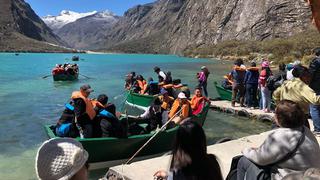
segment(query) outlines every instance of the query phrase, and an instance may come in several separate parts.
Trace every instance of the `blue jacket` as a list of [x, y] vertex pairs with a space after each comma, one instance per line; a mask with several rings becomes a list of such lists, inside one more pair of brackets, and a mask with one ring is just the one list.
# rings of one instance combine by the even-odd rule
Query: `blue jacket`
[[258, 84], [259, 75], [259, 71], [254, 69], [250, 69], [250, 67], [246, 72], [245, 77], [245, 81], [244, 79], [245, 84]]
[[231, 74], [232, 79], [235, 84], [244, 84], [244, 80], [246, 72], [245, 70], [239, 70], [233, 69], [235, 70], [232, 70], [230, 74]]

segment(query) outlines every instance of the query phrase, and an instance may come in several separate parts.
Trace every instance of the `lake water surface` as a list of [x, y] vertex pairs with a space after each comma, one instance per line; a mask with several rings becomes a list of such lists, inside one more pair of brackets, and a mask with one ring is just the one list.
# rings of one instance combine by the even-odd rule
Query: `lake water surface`
[[[72, 92], [79, 89], [82, 84], [90, 84], [95, 91], [90, 96], [95, 97], [101, 93], [105, 93], [109, 96], [109, 100], [114, 103], [119, 107], [123, 105], [124, 100], [123, 79], [128, 72], [134, 71], [138, 74], [142, 74], [145, 78], [152, 77], [156, 80], [156, 75], [153, 71], [153, 67], [157, 66], [166, 71], [171, 71], [174, 79], [180, 78], [185, 83], [192, 89], [198, 84], [194, 74], [199, 71], [201, 66], [206, 65], [211, 72], [208, 88], [210, 97], [217, 97], [213, 84], [214, 81], [220, 81], [223, 75], [232, 67], [230, 63], [212, 60], [184, 58], [176, 56], [166, 55], [139, 55], [117, 54], [79, 54], [81, 59], [78, 63], [80, 68], [80, 73], [92, 78], [88, 79], [83, 76], [79, 76], [79, 80], [74, 82], [54, 82], [51, 76], [43, 80], [42, 76], [50, 75], [52, 67], [56, 64], [71, 63], [70, 59], [74, 54], [21, 54], [17, 56], [11, 53], [1, 53], [0, 58], [0, 168], [0, 179], [36, 179], [34, 167], [34, 162], [36, 151], [40, 144], [47, 139], [43, 126], [46, 124], [54, 124], [60, 116], [65, 104], [69, 99]], [[208, 139], [208, 143], [212, 143], [216, 140], [223, 137], [231, 137], [236, 138], [258, 133], [266, 130], [270, 127], [265, 124], [216, 112], [210, 110], [204, 128]], [[91, 179], [97, 179], [104, 171], [91, 174]]]

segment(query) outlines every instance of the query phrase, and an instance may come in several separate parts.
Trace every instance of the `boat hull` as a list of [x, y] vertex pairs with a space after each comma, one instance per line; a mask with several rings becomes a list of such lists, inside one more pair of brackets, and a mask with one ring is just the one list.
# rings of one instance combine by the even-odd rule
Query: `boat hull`
[[[85, 139], [76, 138], [77, 142], [78, 140], [89, 153], [89, 163], [107, 162], [130, 158], [153, 134], [152, 132], [151, 134], [137, 135], [131, 136], [127, 138], [115, 138], [111, 137], [103, 138], [83, 138]], [[176, 134], [178, 127], [174, 127], [176, 128], [169, 129], [159, 133], [138, 155], [137, 157], [147, 156], [161, 153], [169, 151], [172, 149], [172, 144]], [[209, 108], [209, 104], [207, 104], [199, 115], [193, 116], [191, 120], [203, 125], [205, 121]], [[48, 124], [44, 127], [49, 138], [57, 138]]]
[[214, 84], [218, 93], [220, 97], [220, 99], [225, 100], [231, 101], [232, 99], [232, 91], [230, 90], [228, 90], [224, 88], [216, 82], [214, 82]]
[[78, 80], [78, 74], [73, 75], [67, 74], [56, 74], [54, 75], [53, 76], [53, 80], [56, 81], [71, 81]]
[[155, 98], [157, 98], [157, 96], [145, 95], [140, 94], [136, 93], [134, 93], [131, 91], [127, 91], [126, 94], [126, 104], [130, 105], [131, 106], [137, 107], [137, 108], [145, 110], [145, 109], [151, 105]]

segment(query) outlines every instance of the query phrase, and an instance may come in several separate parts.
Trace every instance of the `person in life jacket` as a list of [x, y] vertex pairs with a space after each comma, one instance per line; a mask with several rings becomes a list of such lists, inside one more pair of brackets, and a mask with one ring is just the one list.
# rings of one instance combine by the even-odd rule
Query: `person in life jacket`
[[155, 95], [159, 94], [160, 90], [158, 83], [158, 82], [153, 80], [153, 78], [149, 77], [148, 79], [148, 83], [145, 89], [143, 94], [154, 95]]
[[257, 67], [255, 62], [251, 62], [251, 67], [247, 68], [247, 73], [246, 71], [245, 79], [246, 95], [246, 105], [252, 109], [258, 105], [257, 96], [258, 85], [259, 73], [259, 68]]
[[147, 83], [145, 79], [144, 79], [142, 75], [138, 75], [136, 79], [137, 79], [137, 84], [141, 90], [140, 91], [139, 93], [142, 94], [144, 94], [145, 90], [147, 87]]
[[223, 81], [222, 80], [221, 85], [224, 89], [231, 90], [232, 90], [233, 80], [232, 82], [231, 76], [232, 75], [228, 74], [222, 77], [224, 78]]
[[145, 120], [147, 120], [148, 125], [145, 127], [144, 131], [147, 133], [149, 133], [154, 130], [158, 127], [160, 127], [164, 124], [162, 123], [167, 121], [167, 119], [163, 119], [168, 117], [165, 115], [166, 111], [161, 107], [162, 103], [160, 99], [158, 98], [156, 98], [151, 106], [148, 107], [146, 111], [142, 114], [138, 116], [138, 119]]
[[[180, 92], [177, 99], [175, 100], [169, 113], [169, 117], [170, 119], [173, 118], [173, 120], [172, 120], [175, 124], [179, 124], [181, 123], [186, 119], [192, 115], [192, 111], [191, 106], [186, 96], [183, 92]], [[177, 115], [175, 114], [178, 112], [179, 112]]]
[[80, 91], [76, 91], [72, 93], [71, 98], [74, 102], [74, 111], [77, 125], [79, 126], [80, 132], [83, 136], [84, 138], [88, 138], [92, 137], [92, 121], [96, 115], [96, 111], [95, 111], [90, 99], [88, 98], [90, 94], [93, 90], [90, 85], [86, 84], [80, 87]]
[[97, 100], [92, 100], [92, 103], [97, 114], [93, 122], [93, 137], [114, 137], [123, 138], [127, 137], [126, 128], [126, 124], [120, 122], [117, 115], [115, 105], [111, 103], [108, 103], [108, 96], [104, 94], [100, 94], [97, 98]]
[[160, 68], [156, 66], [155, 68], [154, 66], [154, 72], [157, 73], [159, 81], [157, 82], [161, 83], [165, 83], [167, 79], [167, 75], [162, 71], [161, 70]]
[[244, 107], [244, 97], [245, 87], [244, 80], [246, 72], [246, 69], [244, 65], [243, 64], [243, 60], [241, 59], [237, 59], [234, 64], [234, 67], [230, 74], [231, 74], [232, 80], [233, 80], [232, 95], [232, 102], [231, 104], [233, 108], [235, 106], [236, 98], [239, 92], [240, 106], [243, 107]]
[[55, 134], [60, 137], [70, 137], [75, 138], [79, 136], [79, 131], [77, 127], [75, 122], [74, 107], [74, 102], [72, 101], [69, 102], [71, 103], [66, 104], [66, 106], [64, 110], [55, 127]]
[[159, 98], [162, 102], [162, 105], [161, 106], [164, 110], [169, 111], [170, 111], [171, 108], [174, 101], [174, 98], [170, 96], [169, 97], [168, 91], [166, 91], [163, 87], [160, 91], [160, 95]]
[[206, 97], [202, 96], [202, 91], [201, 87], [196, 87], [195, 92], [194, 90], [194, 95], [191, 100], [190, 102], [192, 111], [192, 114], [195, 115], [199, 114], [202, 110], [203, 106], [204, 108], [204, 103], [207, 101], [209, 101]]

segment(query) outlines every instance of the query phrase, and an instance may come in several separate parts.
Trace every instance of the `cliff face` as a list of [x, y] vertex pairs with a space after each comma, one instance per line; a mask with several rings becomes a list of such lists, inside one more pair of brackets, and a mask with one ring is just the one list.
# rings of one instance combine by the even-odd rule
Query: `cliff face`
[[196, 47], [218, 43], [222, 41], [234, 39], [243, 40], [263, 40], [281, 37], [287, 37], [299, 32], [302, 32], [310, 27], [310, 11], [304, 0], [206, 0], [159, 0], [154, 3], [141, 6], [137, 6], [127, 11], [124, 16], [114, 27], [112, 31], [107, 33], [106, 47], [110, 49], [122, 51], [133, 50], [143, 52], [143, 47], [150, 47], [150, 53], [163, 52], [179, 54], [185, 49], [189, 47]]
[[37, 16], [29, 5], [22, 0], [0, 0], [0, 50], [5, 51], [18, 51], [22, 50], [31, 51], [37, 51], [41, 49], [45, 50], [49, 50], [51, 47], [55, 51], [59, 49], [61, 50], [63, 49], [56, 46], [49, 45], [49, 43], [57, 45], [63, 44], [63, 42], [55, 35], [52, 32], [41, 19]]

